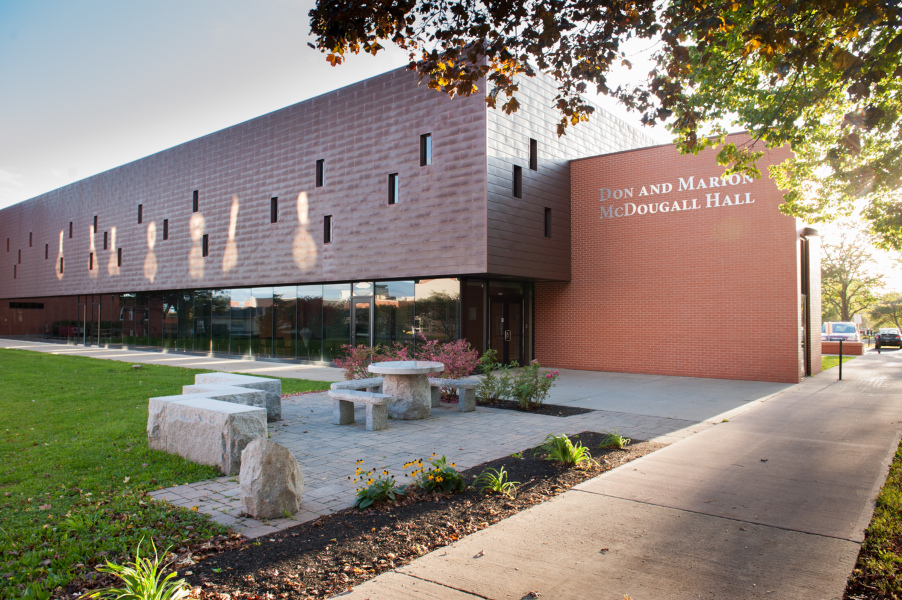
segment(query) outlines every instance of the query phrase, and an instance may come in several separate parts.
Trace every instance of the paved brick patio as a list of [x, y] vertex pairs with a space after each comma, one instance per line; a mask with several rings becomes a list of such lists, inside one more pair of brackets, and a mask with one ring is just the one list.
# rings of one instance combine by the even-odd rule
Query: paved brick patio
[[250, 538], [260, 537], [353, 506], [356, 485], [352, 480], [358, 459], [365, 459], [364, 468], [388, 469], [399, 481], [404, 480], [403, 464], [415, 458], [427, 458], [434, 452], [463, 469], [537, 445], [550, 433], [577, 433], [583, 431], [610, 431], [616, 428], [622, 434], [635, 439], [672, 442], [709, 427], [714, 423], [600, 410], [565, 418], [478, 407], [475, 412], [459, 413], [454, 405], [433, 409], [430, 419], [418, 421], [390, 420], [388, 430], [365, 431], [365, 408], [356, 408], [356, 423], [349, 426], [331, 425], [332, 403], [324, 392], [283, 398], [283, 421], [270, 424], [271, 438], [288, 448], [298, 460], [305, 478], [302, 510], [290, 517], [264, 521], [243, 517], [236, 477], [225, 477], [151, 492], [151, 496], [178, 506], [193, 507]]

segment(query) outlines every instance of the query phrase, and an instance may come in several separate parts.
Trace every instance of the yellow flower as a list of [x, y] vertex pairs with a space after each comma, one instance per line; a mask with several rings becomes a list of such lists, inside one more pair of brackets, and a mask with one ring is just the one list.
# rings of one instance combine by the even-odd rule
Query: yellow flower
[[370, 485], [375, 481], [372, 478], [367, 481], [368, 486], [369, 485]]
[[436, 481], [440, 483], [443, 481], [443, 478], [439, 476], [440, 477], [436, 477]]
[[355, 464], [359, 465], [364, 463], [364, 461], [365, 460], [361, 459], [357, 461], [356, 462]]
[[437, 456], [436, 453], [432, 453], [430, 457], [431, 458], [433, 458]]
[[431, 475], [428, 475], [428, 479], [431, 480], [433, 479], [433, 475], [429, 474]]
[[450, 466], [452, 467], [456, 467], [456, 464], [455, 463], [451, 463]]
[[385, 475], [389, 475], [389, 472], [387, 470], [383, 470], [382, 474]]
[[354, 473], [359, 475], [362, 471], [359, 467], [358, 467]]

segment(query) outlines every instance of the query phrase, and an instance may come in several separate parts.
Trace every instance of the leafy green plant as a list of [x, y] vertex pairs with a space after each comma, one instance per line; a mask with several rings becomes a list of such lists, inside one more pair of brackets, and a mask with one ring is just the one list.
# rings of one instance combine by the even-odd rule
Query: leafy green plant
[[537, 408], [543, 404], [560, 373], [556, 370], [544, 372], [540, 371], [541, 365], [537, 360], [533, 360], [529, 364], [518, 371], [511, 385], [513, 395], [524, 410], [529, 410]]
[[[108, 561], [104, 565], [96, 567], [98, 572], [114, 574], [124, 582], [124, 588], [104, 588], [93, 591], [83, 597], [88, 598], [126, 600], [180, 600], [188, 596], [190, 588], [184, 579], [176, 579], [176, 572], [171, 572], [164, 577], [165, 568], [172, 563], [163, 563], [151, 538], [151, 544], [154, 554], [153, 558], [141, 557], [141, 542], [139, 542], [134, 562], [124, 565], [117, 565]], [[166, 555], [168, 549], [162, 554]]]
[[572, 441], [565, 435], [557, 435], [549, 434], [535, 454], [546, 453], [546, 459], [562, 463], [568, 465], [579, 465], [583, 463], [591, 464], [594, 462], [588, 448], [584, 446], [579, 441], [574, 445]]
[[394, 477], [386, 469], [382, 469], [381, 473], [377, 473], [378, 467], [364, 472], [361, 466], [365, 460], [358, 460], [355, 475], [354, 482], [364, 482], [364, 486], [357, 489], [356, 499], [354, 505], [359, 510], [363, 510], [378, 502], [393, 502], [401, 495], [405, 494], [405, 486], [398, 485]]
[[456, 463], [447, 463], [446, 456], [436, 459], [433, 453], [427, 467], [423, 467], [423, 460], [413, 461], [404, 466], [417, 466], [419, 469], [412, 471], [411, 476], [417, 476], [416, 485], [429, 492], [439, 491], [444, 492], [458, 492], [466, 489], [466, 484], [464, 478], [456, 469]]
[[632, 440], [619, 434], [616, 427], [613, 432], [603, 432], [607, 435], [600, 443], [599, 448], [613, 448], [622, 449], [629, 445]]
[[507, 481], [508, 475], [503, 466], [498, 470], [490, 468], [482, 472], [474, 481], [474, 485], [480, 488], [480, 491], [500, 493], [512, 498], [516, 495], [516, 490], [519, 482]]

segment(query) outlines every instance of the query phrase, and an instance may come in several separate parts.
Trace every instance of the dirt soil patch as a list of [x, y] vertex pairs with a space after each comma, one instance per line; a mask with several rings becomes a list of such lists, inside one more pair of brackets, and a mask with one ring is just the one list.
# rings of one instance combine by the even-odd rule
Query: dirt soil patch
[[493, 399], [491, 400], [477, 400], [477, 405], [485, 407], [519, 411], [520, 412], [550, 416], [566, 417], [584, 414], [595, 411], [592, 409], [565, 405], [543, 404], [536, 408], [527, 410], [521, 407], [519, 403], [515, 401], [499, 399]]
[[396, 504], [362, 511], [348, 509], [266, 537], [248, 541], [234, 548], [205, 557], [202, 562], [178, 570], [196, 589], [194, 594], [204, 600], [222, 600], [242, 598], [326, 598], [345, 591], [379, 574], [407, 564], [418, 557], [455, 541], [567, 490], [575, 485], [660, 448], [666, 444], [637, 441], [622, 450], [597, 448], [605, 434], [584, 432], [570, 438], [590, 448], [597, 464], [586, 468], [563, 466], [534, 455], [534, 448], [462, 471], [469, 485], [485, 468], [506, 469], [510, 481], [520, 482], [515, 499], [499, 494], [487, 494], [471, 488], [459, 494], [418, 494], [411, 491]]

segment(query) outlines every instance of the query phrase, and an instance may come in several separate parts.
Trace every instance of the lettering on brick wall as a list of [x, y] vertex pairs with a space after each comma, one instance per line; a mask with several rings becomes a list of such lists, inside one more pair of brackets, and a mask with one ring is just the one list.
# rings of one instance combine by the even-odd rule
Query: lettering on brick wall
[[[752, 204], [756, 202], [749, 192], [732, 193], [728, 188], [754, 183], [748, 176], [735, 174], [728, 177], [710, 177], [706, 178], [691, 176], [687, 178], [679, 177], [676, 183], [665, 182], [644, 185], [637, 187], [614, 189], [604, 188], [600, 189], [600, 202], [634, 199], [637, 201], [602, 205], [600, 219], [606, 219], [662, 213], [678, 212], [714, 208], [724, 208]], [[710, 190], [715, 187], [721, 190], [706, 192], [704, 198], [672, 200], [639, 201], [643, 198], [655, 196], [660, 197], [675, 191], [680, 192], [703, 190]]]

